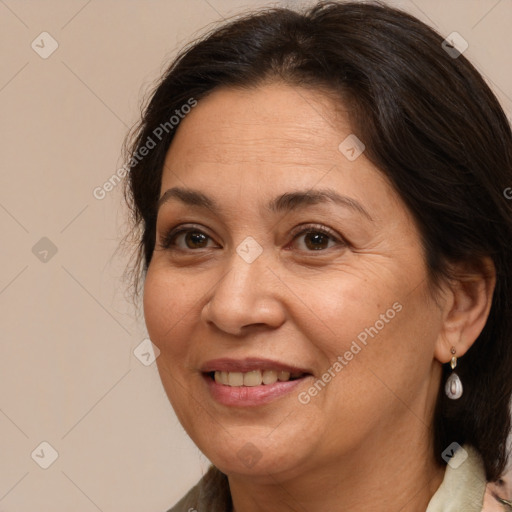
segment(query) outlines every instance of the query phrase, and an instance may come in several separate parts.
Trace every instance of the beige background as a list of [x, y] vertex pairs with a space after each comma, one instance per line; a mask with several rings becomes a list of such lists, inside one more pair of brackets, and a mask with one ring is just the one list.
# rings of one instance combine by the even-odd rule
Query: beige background
[[[147, 335], [143, 324], [125, 298], [121, 275], [126, 261], [115, 251], [126, 228], [120, 185], [100, 200], [92, 195], [122, 165], [120, 150], [126, 131], [135, 122], [141, 97], [179, 48], [208, 25], [245, 8], [266, 5], [298, 5], [312, 2], [274, 2], [231, 0], [72, 1], [0, 0], [0, 156], [0, 225], [2, 239], [0, 261], [0, 512], [165, 511], [197, 481], [207, 462], [182, 430], [162, 389], [155, 365], [145, 366], [132, 352]], [[457, 30], [470, 44], [466, 54], [487, 78], [508, 112], [512, 112], [512, 70], [510, 64], [512, 5], [511, 0], [406, 0], [389, 3], [402, 6], [446, 35]], [[46, 60], [31, 48], [32, 41], [40, 52], [51, 50], [50, 39], [39, 34], [47, 31], [59, 46]], [[58, 459], [46, 470], [38, 465], [50, 460], [52, 450], [39, 444], [46, 440], [58, 453]], [[53, 256], [47, 239], [58, 250]]]

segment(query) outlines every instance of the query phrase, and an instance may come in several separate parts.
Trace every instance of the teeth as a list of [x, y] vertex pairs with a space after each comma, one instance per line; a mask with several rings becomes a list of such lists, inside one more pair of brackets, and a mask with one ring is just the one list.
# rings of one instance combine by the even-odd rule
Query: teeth
[[239, 372], [228, 372], [228, 382], [229, 386], [242, 386], [243, 384], [243, 373]]
[[249, 372], [243, 374], [243, 385], [246, 386], [257, 386], [262, 384], [262, 375], [261, 371], [257, 370]]
[[262, 381], [264, 385], [274, 384], [278, 379], [278, 375], [276, 371], [269, 370], [265, 370], [263, 373], [262, 377]]
[[249, 387], [263, 385], [271, 385], [278, 381], [284, 382], [290, 380], [290, 378], [297, 378], [301, 376], [301, 373], [292, 373], [284, 371], [264, 370], [254, 370], [245, 373], [239, 372], [233, 372], [215, 371], [214, 375], [215, 381], [219, 384], [228, 385], [234, 387], [247, 386]]
[[290, 378], [290, 372], [282, 371], [280, 371], [277, 375], [279, 381], [288, 381]]

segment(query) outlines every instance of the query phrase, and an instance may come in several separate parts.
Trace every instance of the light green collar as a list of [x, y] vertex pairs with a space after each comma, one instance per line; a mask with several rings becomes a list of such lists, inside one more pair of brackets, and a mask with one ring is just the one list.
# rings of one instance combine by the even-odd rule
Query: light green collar
[[446, 467], [445, 475], [443, 481], [429, 503], [426, 512], [481, 512], [483, 507], [483, 502], [486, 486], [486, 480], [484, 468], [481, 456], [476, 449], [469, 445], [465, 445], [457, 450]]

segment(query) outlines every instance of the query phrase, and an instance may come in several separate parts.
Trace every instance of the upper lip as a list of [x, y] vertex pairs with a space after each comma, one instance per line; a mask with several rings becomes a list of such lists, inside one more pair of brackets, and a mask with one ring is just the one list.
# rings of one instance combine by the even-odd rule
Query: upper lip
[[310, 370], [304, 367], [296, 366], [265, 358], [246, 358], [242, 359], [224, 358], [217, 359], [206, 361], [201, 367], [200, 371], [205, 373], [214, 371], [237, 372], [245, 373], [254, 370], [267, 370], [284, 371], [292, 373], [304, 373], [311, 374]]

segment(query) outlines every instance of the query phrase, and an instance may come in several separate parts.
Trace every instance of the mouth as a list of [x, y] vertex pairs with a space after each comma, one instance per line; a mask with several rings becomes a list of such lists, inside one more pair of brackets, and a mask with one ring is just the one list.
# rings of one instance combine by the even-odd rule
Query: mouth
[[297, 380], [312, 374], [303, 372], [292, 372], [266, 369], [264, 370], [253, 370], [246, 372], [238, 372], [218, 371], [203, 372], [206, 376], [218, 384], [233, 387], [253, 387], [262, 385], [267, 386], [273, 385], [277, 382], [285, 382]]
[[211, 395], [216, 401], [224, 405], [242, 407], [262, 405], [288, 394], [314, 375], [309, 369], [303, 368], [265, 359], [255, 358], [240, 360], [229, 359], [225, 358], [207, 362], [201, 368], [201, 372]]
[[274, 360], [253, 357], [239, 360], [228, 358], [215, 359], [204, 363], [200, 370], [206, 376], [219, 384], [235, 387], [245, 386], [250, 387], [264, 385], [271, 385], [277, 382], [284, 382], [297, 380], [305, 376], [312, 375], [309, 369], [291, 365]]

